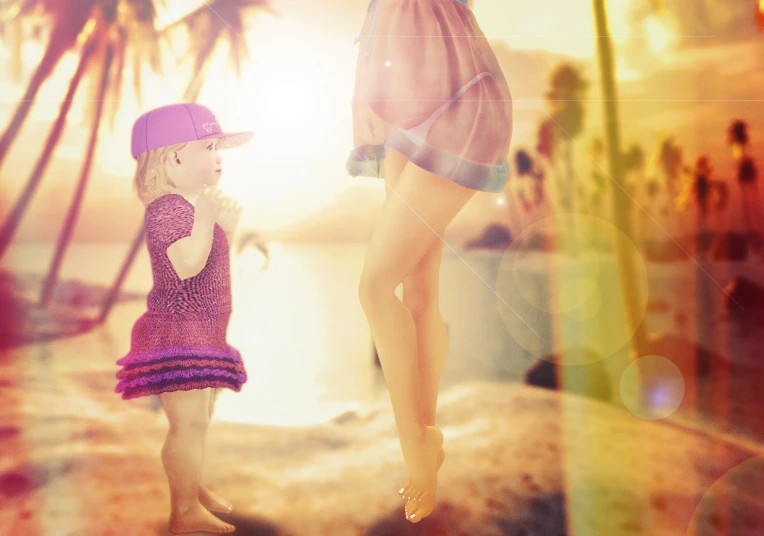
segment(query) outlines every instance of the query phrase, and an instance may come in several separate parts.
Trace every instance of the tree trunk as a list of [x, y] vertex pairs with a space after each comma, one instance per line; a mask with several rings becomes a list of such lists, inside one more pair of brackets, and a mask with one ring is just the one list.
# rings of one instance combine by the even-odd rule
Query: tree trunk
[[42, 152], [21, 194], [0, 230], [0, 259], [3, 258], [32, 197], [42, 179], [65, 127], [68, 114], [71, 108], [73, 99], [95, 50], [94, 42], [92, 41], [83, 49], [77, 69], [70, 81], [67, 92], [61, 104], [59, 113], [48, 135]]
[[104, 300], [101, 312], [97, 320], [98, 323], [103, 323], [106, 319], [118, 296], [122, 285], [140, 249], [144, 242], [145, 236], [145, 226], [142, 225], [140, 230], [136, 237], [115, 281]]
[[18, 102], [12, 118], [0, 140], [0, 170], [12, 145], [23, 126], [30, 112], [40, 88], [49, 77], [65, 52], [63, 48], [53, 45], [52, 39], [41, 61], [34, 72], [23, 96]]
[[112, 61], [114, 54], [114, 45], [108, 43], [106, 50], [96, 104], [96, 112], [91, 125], [91, 132], [85, 158], [75, 194], [60, 235], [55, 254], [41, 294], [41, 306], [47, 306], [49, 302], [56, 283], [59, 270], [65, 253], [71, 240], [91, 171], [98, 139], [98, 134], [103, 114], [105, 93], [108, 87]]
[[[623, 169], [617, 105], [617, 93], [615, 85], [612, 45], [607, 22], [604, 0], [593, 0], [593, 4], [598, 38], [598, 52], [606, 128], [606, 137], [611, 175], [616, 184], [611, 190], [613, 194], [614, 223], [633, 243], [634, 239], [628, 215], [628, 199], [623, 190]], [[626, 315], [631, 330], [634, 334], [633, 345], [637, 356], [645, 355], [647, 351], [647, 337], [639, 306], [642, 301], [638, 295], [637, 280], [634, 261], [622, 240], [616, 240], [615, 252], [620, 274], [620, 283], [625, 301]]]

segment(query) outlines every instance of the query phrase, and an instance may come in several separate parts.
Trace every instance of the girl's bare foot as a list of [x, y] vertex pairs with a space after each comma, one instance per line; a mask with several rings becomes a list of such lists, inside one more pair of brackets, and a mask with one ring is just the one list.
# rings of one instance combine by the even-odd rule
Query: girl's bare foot
[[[411, 479], [398, 491], [402, 499], [412, 499], [408, 492], [411, 486]], [[436, 466], [436, 470], [439, 471], [444, 462], [445, 454], [443, 448], [441, 448], [439, 453], [437, 462]]]
[[176, 534], [196, 532], [223, 533], [230, 533], [236, 530], [235, 527], [220, 520], [203, 507], [201, 504], [197, 503], [187, 510], [183, 511], [174, 511], [171, 516], [170, 521], [170, 530]]
[[226, 514], [232, 512], [233, 506], [230, 502], [214, 493], [205, 486], [200, 486], [198, 494], [199, 500], [204, 507], [211, 512], [222, 513]]
[[423, 440], [414, 445], [409, 445], [407, 454], [404, 449], [404, 455], [411, 477], [411, 484], [408, 494], [415, 499], [406, 503], [406, 518], [415, 524], [431, 513], [434, 507], [434, 498], [437, 485], [437, 460], [443, 444], [443, 436], [439, 429], [433, 426], [426, 426]]

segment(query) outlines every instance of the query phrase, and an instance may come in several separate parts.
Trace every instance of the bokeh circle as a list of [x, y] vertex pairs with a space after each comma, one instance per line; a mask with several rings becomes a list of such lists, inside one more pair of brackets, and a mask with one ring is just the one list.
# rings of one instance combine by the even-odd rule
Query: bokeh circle
[[[632, 241], [614, 225], [600, 218], [586, 214], [567, 213], [544, 218], [530, 225], [512, 242], [502, 258], [496, 278], [497, 306], [504, 325], [520, 346], [537, 358], [557, 362], [555, 356], [564, 355], [561, 365], [583, 365], [607, 358], [624, 347], [643, 318], [647, 307], [647, 274], [644, 259]], [[629, 283], [635, 294], [636, 326], [629, 326], [617, 254], [619, 247], [630, 260], [634, 277]]]
[[620, 392], [623, 403], [632, 413], [641, 418], [652, 420], [663, 419], [673, 414], [683, 401], [685, 393], [685, 384], [683, 376], [680, 370], [671, 360], [659, 355], [645, 355], [628, 364], [621, 377], [620, 386]]

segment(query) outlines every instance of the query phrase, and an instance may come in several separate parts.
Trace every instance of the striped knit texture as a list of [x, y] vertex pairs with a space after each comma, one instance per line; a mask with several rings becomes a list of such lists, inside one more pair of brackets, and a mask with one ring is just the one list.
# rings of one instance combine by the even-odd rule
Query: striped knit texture
[[224, 232], [220, 226], [215, 224], [211, 251], [204, 269], [194, 277], [180, 281], [165, 251], [169, 245], [191, 234], [194, 220], [194, 207], [180, 195], [170, 194], [159, 198], [147, 207], [145, 216], [146, 244], [150, 255], [153, 277], [153, 286], [147, 298], [147, 311], [137, 320], [132, 329], [130, 352], [116, 362], [122, 367], [116, 376], [119, 382], [114, 391], [127, 399], [173, 391], [220, 387], [224, 387], [239, 391], [248, 378], [239, 352], [226, 343], [226, 333], [231, 313], [231, 302], [229, 246]]

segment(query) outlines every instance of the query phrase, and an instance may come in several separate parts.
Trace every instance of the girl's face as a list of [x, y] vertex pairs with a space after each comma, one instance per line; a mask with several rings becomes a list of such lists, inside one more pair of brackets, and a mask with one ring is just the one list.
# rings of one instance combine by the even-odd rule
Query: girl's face
[[[189, 194], [196, 193], [202, 189], [204, 185], [214, 186], [219, 183], [222, 171], [221, 159], [217, 149], [218, 139], [191, 141], [178, 152], [170, 155], [170, 165], [174, 172], [170, 175], [178, 190]], [[175, 154], [180, 163], [175, 160]]]

